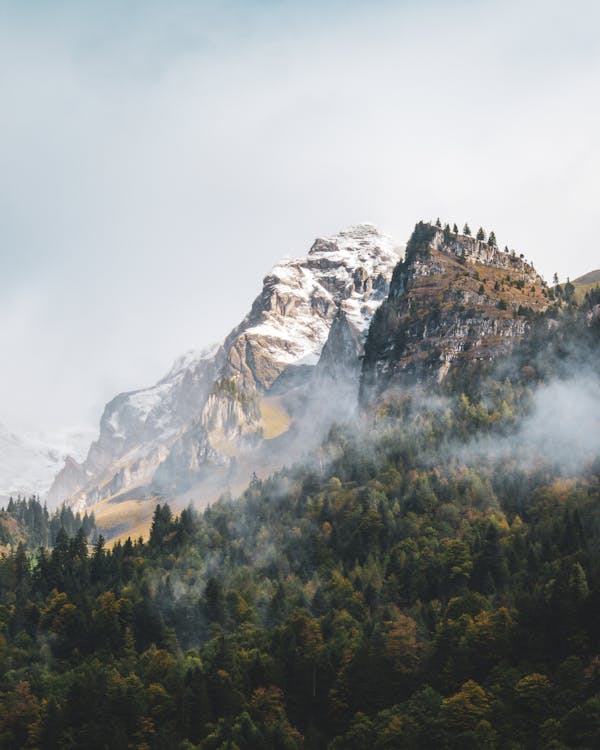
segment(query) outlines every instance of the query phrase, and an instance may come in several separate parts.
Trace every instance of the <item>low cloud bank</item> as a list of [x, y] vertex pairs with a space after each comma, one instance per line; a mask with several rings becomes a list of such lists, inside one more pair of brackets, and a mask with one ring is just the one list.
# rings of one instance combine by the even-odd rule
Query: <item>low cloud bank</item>
[[509, 460], [514, 461], [524, 469], [542, 465], [552, 467], [563, 474], [572, 474], [580, 471], [600, 457], [600, 379], [594, 372], [586, 371], [567, 379], [555, 380], [539, 386], [533, 394], [530, 409], [515, 431], [507, 436], [488, 436], [474, 440], [451, 451], [458, 459], [468, 463], [481, 459], [493, 461]]

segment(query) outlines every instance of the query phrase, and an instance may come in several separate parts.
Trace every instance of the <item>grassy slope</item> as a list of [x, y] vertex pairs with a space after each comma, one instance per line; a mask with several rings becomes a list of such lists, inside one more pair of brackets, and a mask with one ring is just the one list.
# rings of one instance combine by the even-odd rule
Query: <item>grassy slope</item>
[[590, 285], [595, 285], [600, 283], [600, 270], [595, 270], [587, 273], [579, 277], [572, 281], [573, 284]]

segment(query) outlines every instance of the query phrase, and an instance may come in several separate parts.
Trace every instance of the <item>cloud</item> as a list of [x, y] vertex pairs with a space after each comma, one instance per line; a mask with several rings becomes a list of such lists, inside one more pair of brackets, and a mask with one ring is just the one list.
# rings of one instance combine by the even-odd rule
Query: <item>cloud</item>
[[600, 12], [592, 2], [561, 3], [299, 3], [295, 2], [223, 3], [4, 3], [0, 28], [2, 120], [0, 124], [0, 319], [5, 367], [0, 378], [0, 415], [6, 422], [58, 427], [62, 420], [85, 422], [118, 390], [144, 386], [160, 376], [177, 353], [222, 337], [246, 312], [265, 272], [283, 255], [305, 253], [313, 237], [367, 219], [404, 241], [416, 219], [436, 216], [496, 229], [499, 241], [523, 250], [547, 274], [576, 275], [598, 265], [593, 253], [600, 158], [597, 142], [599, 57], [595, 34]]
[[566, 379], [554, 379], [535, 388], [527, 413], [510, 434], [479, 437], [462, 445], [451, 445], [448, 449], [449, 455], [467, 464], [479, 462], [516, 465], [525, 470], [547, 467], [568, 476], [581, 472], [600, 458], [600, 382], [597, 373], [588, 368]]
[[557, 380], [540, 387], [534, 394], [532, 411], [523, 421], [518, 437], [519, 449], [522, 455], [534, 457], [539, 456], [550, 464], [557, 464], [568, 472], [578, 471], [600, 456], [600, 383], [596, 374], [590, 372], [579, 374], [566, 380]]

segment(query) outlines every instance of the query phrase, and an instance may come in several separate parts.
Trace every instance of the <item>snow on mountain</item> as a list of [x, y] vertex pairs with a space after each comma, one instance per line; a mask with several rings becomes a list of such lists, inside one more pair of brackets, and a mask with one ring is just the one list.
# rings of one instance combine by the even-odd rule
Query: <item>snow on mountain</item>
[[[167, 374], [152, 387], [118, 395], [107, 404], [100, 421], [100, 435], [92, 444], [83, 463], [69, 462], [58, 472], [48, 494], [49, 502], [56, 503], [71, 497], [85, 485], [91, 482], [104, 488], [103, 493], [115, 491], [128, 483], [140, 484], [149, 480], [156, 466], [164, 458], [167, 447], [187, 424], [192, 414], [196, 414], [207, 397], [215, 372], [215, 357], [219, 347], [214, 347], [201, 351], [191, 351], [178, 358]], [[102, 493], [95, 492], [89, 497], [97, 499]]]
[[305, 258], [289, 258], [274, 267], [264, 280], [262, 293], [256, 299], [249, 314], [227, 338], [224, 347], [227, 358], [224, 373], [242, 378], [244, 385], [268, 388], [287, 366], [317, 363], [338, 310], [343, 310], [347, 319], [365, 336], [374, 311], [387, 295], [388, 283], [401, 251], [391, 238], [383, 234], [371, 224], [357, 224], [335, 235], [316, 239]]

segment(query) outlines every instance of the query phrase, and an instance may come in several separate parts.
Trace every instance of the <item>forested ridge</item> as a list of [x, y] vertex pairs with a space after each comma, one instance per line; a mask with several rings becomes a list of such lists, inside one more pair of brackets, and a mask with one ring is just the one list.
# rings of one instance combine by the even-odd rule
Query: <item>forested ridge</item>
[[85, 530], [58, 530], [52, 549], [33, 550], [22, 542], [0, 560], [0, 748], [48, 748], [216, 750], [284, 749], [377, 750], [432, 748], [462, 749], [597, 748], [600, 742], [600, 461], [589, 461], [575, 473], [538, 457], [477, 451], [476, 445], [510, 446], [533, 408], [536, 390], [544, 383], [564, 379], [585, 367], [597, 372], [599, 331], [590, 315], [599, 300], [591, 293], [578, 307], [567, 293], [551, 327], [543, 315], [532, 320], [531, 331], [510, 360], [495, 368], [470, 368], [435, 391], [412, 391], [387, 399], [362, 423], [334, 428], [314, 460], [252, 483], [240, 499], [225, 498], [200, 514], [191, 507], [174, 517], [165, 498], [157, 505], [149, 541], [133, 540], [108, 548], [101, 536], [90, 546]]

